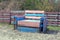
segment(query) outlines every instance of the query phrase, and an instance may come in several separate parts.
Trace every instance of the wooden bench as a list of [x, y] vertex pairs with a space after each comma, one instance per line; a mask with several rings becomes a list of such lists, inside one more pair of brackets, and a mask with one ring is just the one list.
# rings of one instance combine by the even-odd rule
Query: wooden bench
[[[46, 32], [47, 26], [47, 24], [45, 16], [44, 11], [31, 11], [27, 10], [26, 12], [25, 10], [25, 15], [22, 17], [15, 16], [15, 18], [14, 16], [16, 24], [14, 25], [14, 29], [18, 29], [16, 28], [20, 27], [20, 31], [23, 31], [21, 30], [26, 31], [24, 30], [29, 31], [30, 29], [29, 28], [33, 29], [31, 28], [35, 29], [33, 28], [36, 28], [40, 30], [38, 31], [42, 31], [40, 29], [42, 28], [43, 28], [43, 32]], [[27, 27], [28, 30], [26, 30]], [[32, 30], [31, 29], [31, 31], [32, 31]]]

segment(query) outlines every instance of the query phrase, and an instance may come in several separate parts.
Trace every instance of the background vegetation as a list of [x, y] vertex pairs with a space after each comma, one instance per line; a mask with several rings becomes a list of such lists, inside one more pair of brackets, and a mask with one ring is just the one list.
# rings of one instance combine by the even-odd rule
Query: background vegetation
[[[10, 7], [11, 10], [24, 10], [25, 9], [25, 10], [44, 10], [44, 11], [60, 11], [60, 5], [59, 5], [60, 4], [60, 0], [0, 0], [0, 3], [2, 3], [2, 5], [0, 4], [1, 6], [0, 6], [0, 9], [10, 8], [8, 7], [8, 4], [6, 4], [2, 2], [6, 2], [6, 3], [8, 2], [11, 5], [11, 1], [13, 5], [12, 7]], [[2, 6], [4, 7], [2, 8]], [[8, 1], [6, 2], [6, 1]], [[5, 4], [5, 5], [4, 5]], [[3, 5], [4, 5], [4, 6]]]

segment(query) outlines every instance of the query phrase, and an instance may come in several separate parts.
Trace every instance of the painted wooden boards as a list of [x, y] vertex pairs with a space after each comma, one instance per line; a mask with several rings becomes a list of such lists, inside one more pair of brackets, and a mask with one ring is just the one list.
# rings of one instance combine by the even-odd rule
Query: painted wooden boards
[[38, 21], [33, 22], [33, 19], [31, 22], [30, 20], [28, 21], [22, 20], [24, 21], [18, 21], [18, 25], [22, 26], [26, 26], [35, 27], [39, 27], [40, 26], [40, 22]]
[[9, 18], [12, 16], [18, 15], [21, 16], [24, 14], [24, 11], [13, 11], [9, 12], [11, 11], [7, 12], [3, 11], [1, 12], [0, 13], [0, 22], [4, 22], [9, 23], [14, 20], [14, 18], [12, 19]]
[[44, 13], [44, 11], [36, 10], [25, 10], [25, 13]]
[[38, 32], [39, 32], [39, 28], [35, 28], [23, 27], [17, 27], [17, 30], [21, 32], [35, 32], [33, 33]]
[[35, 16], [39, 17], [46, 16], [42, 13], [33, 14], [35, 13], [33, 13], [29, 14], [31, 13], [26, 13], [25, 16]]
[[29, 16], [25, 16], [25, 18], [30, 19], [40, 19], [42, 17], [37, 17], [31, 16], [33, 17]]
[[60, 25], [58, 22], [60, 22], [59, 19], [60, 21], [59, 17], [60, 19], [59, 14], [59, 12], [48, 12], [44, 13], [46, 14], [48, 22], [48, 25], [56, 26]]

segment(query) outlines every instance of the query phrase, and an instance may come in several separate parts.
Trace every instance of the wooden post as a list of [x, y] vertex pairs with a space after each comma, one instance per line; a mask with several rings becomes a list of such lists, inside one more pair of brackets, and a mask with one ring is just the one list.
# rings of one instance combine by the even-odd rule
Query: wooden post
[[10, 15], [10, 23], [8, 24], [11, 24], [11, 12]]

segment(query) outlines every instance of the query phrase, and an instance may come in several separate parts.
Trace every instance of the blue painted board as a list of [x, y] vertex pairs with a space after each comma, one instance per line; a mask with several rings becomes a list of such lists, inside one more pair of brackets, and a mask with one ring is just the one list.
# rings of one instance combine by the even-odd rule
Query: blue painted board
[[16, 20], [15, 22], [11, 22], [12, 24], [16, 24]]
[[24, 17], [15, 17], [16, 21], [23, 20], [26, 18]]
[[25, 14], [25, 16], [46, 16], [43, 14]]
[[22, 27], [18, 27], [17, 30], [21, 32], [39, 32], [39, 29], [38, 28], [34, 28]]

